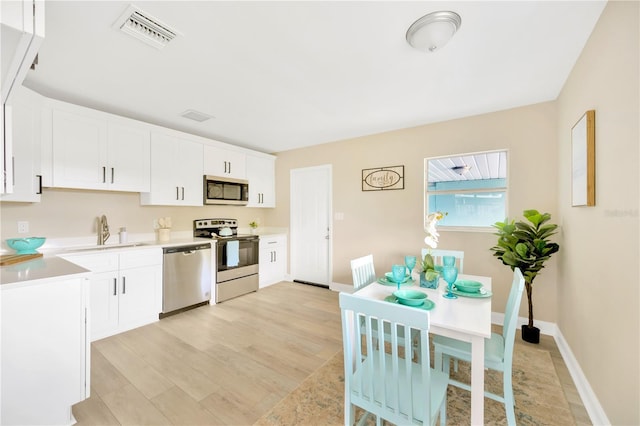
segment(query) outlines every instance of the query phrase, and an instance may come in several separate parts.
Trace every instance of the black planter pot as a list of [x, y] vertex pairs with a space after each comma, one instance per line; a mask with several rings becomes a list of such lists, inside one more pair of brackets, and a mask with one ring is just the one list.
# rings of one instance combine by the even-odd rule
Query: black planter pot
[[530, 343], [538, 344], [540, 339], [540, 332], [539, 328], [535, 327], [530, 328], [525, 324], [521, 326], [522, 340], [523, 340]]

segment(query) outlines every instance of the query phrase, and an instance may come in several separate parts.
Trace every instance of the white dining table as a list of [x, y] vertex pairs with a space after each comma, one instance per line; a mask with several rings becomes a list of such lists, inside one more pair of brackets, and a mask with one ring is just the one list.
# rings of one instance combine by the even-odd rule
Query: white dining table
[[[430, 333], [449, 337], [464, 341], [470, 342], [472, 349], [471, 376], [471, 425], [484, 425], [484, 354], [485, 338], [491, 338], [491, 297], [483, 298], [459, 297], [455, 299], [448, 299], [443, 297], [447, 287], [446, 283], [441, 279], [439, 289], [428, 289], [419, 286], [419, 278], [415, 276], [413, 285], [409, 286], [404, 283], [401, 288], [408, 288], [425, 292], [430, 300], [436, 304], [430, 311]], [[396, 285], [386, 285], [375, 282], [355, 292], [356, 296], [377, 300], [383, 300], [397, 290]], [[480, 282], [486, 290], [491, 290], [491, 278], [482, 276], [460, 274], [457, 279], [474, 280]]]

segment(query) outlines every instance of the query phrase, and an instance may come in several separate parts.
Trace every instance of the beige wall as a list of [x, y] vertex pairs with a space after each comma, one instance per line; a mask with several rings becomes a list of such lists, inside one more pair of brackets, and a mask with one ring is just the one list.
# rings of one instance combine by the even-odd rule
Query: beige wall
[[[640, 117], [639, 98], [639, 2], [609, 2], [583, 52], [566, 83], [558, 100], [558, 142], [559, 168], [562, 172], [558, 176], [558, 207], [563, 227], [560, 243], [563, 249], [559, 254], [558, 324], [612, 424], [617, 425], [640, 425], [638, 402], [640, 398], [639, 347], [640, 333], [638, 269], [639, 265], [639, 177], [638, 168], [640, 136], [638, 122]], [[592, 207], [570, 207], [571, 128], [584, 112], [590, 109], [596, 110], [596, 205]]]
[[171, 207], [161, 206], [140, 206], [140, 198], [138, 193], [52, 189], [44, 188], [41, 203], [14, 203], [4, 202], [0, 203], [0, 223], [3, 243], [6, 238], [25, 236], [17, 233], [17, 221], [29, 220], [30, 230], [28, 236], [43, 236], [50, 238], [83, 237], [96, 235], [96, 217], [106, 213], [111, 230], [111, 242], [118, 238], [117, 232], [120, 227], [126, 227], [129, 234], [142, 233], [153, 233], [153, 219], [168, 216], [172, 218], [172, 231], [192, 231], [193, 219], [216, 217], [228, 217], [238, 219], [239, 226], [247, 228], [250, 221], [256, 219], [260, 224], [264, 223], [264, 209], [250, 208], [238, 206]]
[[[522, 210], [534, 208], [556, 215], [556, 113], [554, 103], [545, 103], [511, 110], [396, 131], [279, 153], [277, 169], [277, 208], [266, 217], [271, 225], [284, 227], [289, 225], [289, 174], [292, 169], [331, 163], [333, 170], [333, 210], [344, 214], [344, 220], [333, 222], [333, 282], [351, 284], [350, 259], [370, 253], [374, 255], [376, 271], [380, 273], [390, 270], [390, 264], [402, 262], [405, 254], [419, 254], [424, 245], [423, 216], [423, 158], [428, 157], [507, 148], [509, 152], [509, 215], [521, 217]], [[492, 256], [489, 248], [495, 244], [496, 238], [491, 232], [441, 232], [439, 248], [465, 250], [465, 272], [494, 276], [494, 310], [502, 312], [511, 280], [511, 271]], [[537, 279], [534, 294], [534, 314], [536, 319], [557, 322], [556, 291], [556, 260], [551, 258], [549, 265]], [[405, 189], [395, 191], [361, 192], [361, 169], [395, 165], [405, 165]], [[521, 314], [526, 317], [526, 303], [522, 303]]]

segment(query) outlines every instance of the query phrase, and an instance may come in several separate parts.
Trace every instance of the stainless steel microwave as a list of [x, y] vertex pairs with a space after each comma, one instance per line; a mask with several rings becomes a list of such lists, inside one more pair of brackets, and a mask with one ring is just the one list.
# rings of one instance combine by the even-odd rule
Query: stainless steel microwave
[[248, 182], [247, 180], [222, 177], [210, 176], [204, 175], [204, 204], [219, 204], [246, 205], [248, 202]]

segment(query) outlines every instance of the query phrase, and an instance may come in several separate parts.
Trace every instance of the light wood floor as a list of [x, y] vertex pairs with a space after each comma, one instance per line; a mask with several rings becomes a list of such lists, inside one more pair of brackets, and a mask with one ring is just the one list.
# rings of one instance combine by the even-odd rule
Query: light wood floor
[[[340, 349], [342, 344], [338, 293], [317, 287], [283, 282], [242, 297], [213, 306], [206, 306], [169, 317], [150, 325], [94, 342], [92, 349], [91, 398], [74, 406], [73, 411], [79, 425], [222, 425], [248, 425], [255, 422]], [[548, 336], [541, 336], [540, 348], [550, 353], [578, 425], [591, 424], [553, 339]], [[518, 344], [525, 344], [516, 336]]]

